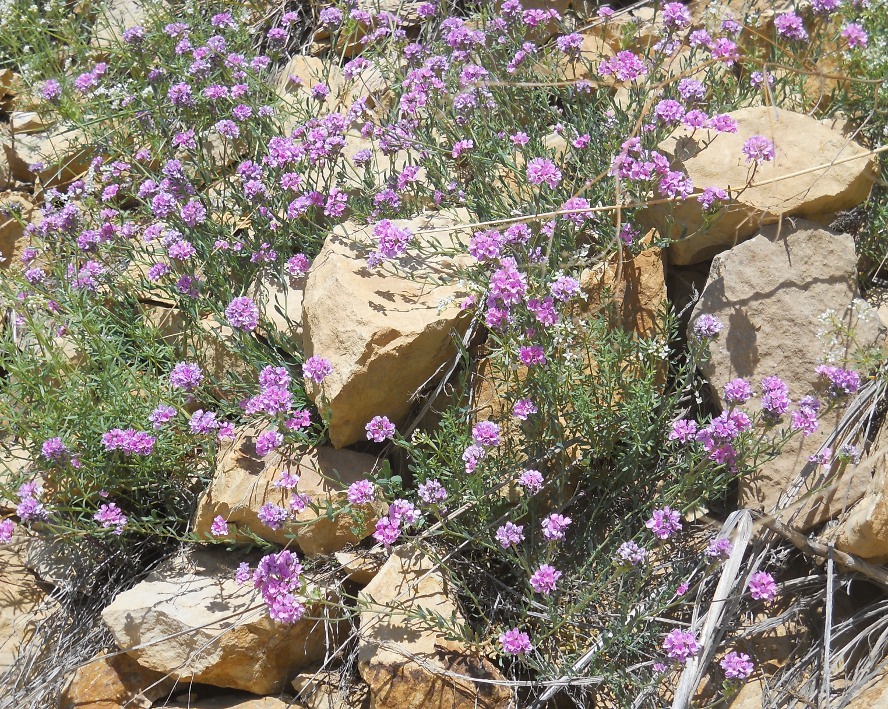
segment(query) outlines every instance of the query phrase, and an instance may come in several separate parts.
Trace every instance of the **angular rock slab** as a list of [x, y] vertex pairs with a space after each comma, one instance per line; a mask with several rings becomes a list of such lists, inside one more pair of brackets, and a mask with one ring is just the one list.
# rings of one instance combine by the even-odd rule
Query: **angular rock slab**
[[511, 705], [511, 691], [505, 686], [475, 682], [438, 673], [449, 672], [479, 679], [502, 680], [502, 674], [484, 658], [470, 656], [460, 644], [447, 640], [419, 621], [404, 615], [421, 609], [433, 611], [449, 619], [454, 612], [459, 621], [462, 617], [441, 574], [433, 569], [431, 561], [420, 553], [401, 548], [395, 551], [377, 575], [359, 595], [360, 619], [358, 658], [358, 671], [370, 687], [373, 709], [505, 709]]
[[291, 626], [271, 621], [260, 596], [250, 582], [240, 585], [235, 580], [236, 564], [233, 555], [220, 550], [194, 550], [162, 566], [133, 588], [118, 595], [102, 613], [102, 618], [111, 631], [118, 646], [145, 668], [170, 675], [175, 679], [243, 690], [257, 694], [271, 694], [280, 691], [296, 672], [318, 662], [324, 657], [326, 640], [323, 625], [307, 617]]
[[456, 213], [427, 213], [411, 220], [396, 220], [394, 224], [411, 229], [414, 236], [406, 254], [395, 261], [377, 269], [367, 267], [367, 258], [375, 249], [371, 227], [347, 223], [336, 228], [328, 237], [309, 273], [303, 297], [304, 357], [316, 355], [330, 360], [334, 370], [320, 386], [308, 386], [308, 394], [314, 401], [330, 408], [329, 436], [333, 445], [338, 448], [366, 439], [365, 424], [378, 414], [398, 422], [411, 408], [410, 398], [455, 352], [452, 334], [463, 335], [469, 322], [457, 305], [463, 294], [457, 284], [457, 266], [468, 257], [421, 256], [431, 248], [432, 238], [455, 249], [464, 250], [458, 240], [464, 233], [449, 237], [447, 230], [424, 235], [424, 230], [450, 228], [470, 221], [467, 211]]
[[865, 496], [840, 520], [836, 530], [830, 530], [838, 549], [878, 563], [888, 562], [888, 455], [883, 447], [873, 462], [874, 470], [872, 482]]
[[61, 694], [58, 709], [118, 709], [125, 706], [134, 709], [150, 709], [154, 700], [168, 695], [174, 683], [159, 673], [143, 668], [126, 654], [109, 656], [101, 655], [76, 670]]
[[[840, 314], [850, 313], [852, 301], [859, 298], [856, 276], [856, 258], [852, 236], [836, 234], [809, 222], [788, 220], [781, 226], [766, 227], [760, 234], [713, 259], [708, 281], [694, 310], [688, 330], [689, 338], [695, 321], [703, 314], [716, 315], [725, 327], [710, 345], [711, 359], [701, 366], [717, 403], [721, 406], [724, 384], [738, 377], [749, 378], [757, 392], [764, 377], [775, 375], [786, 381], [793, 402], [814, 391], [821, 382], [814, 369], [825, 360], [818, 334], [820, 316], [829, 308]], [[842, 406], [823, 417], [817, 430], [807, 438], [796, 435], [777, 458], [763, 465], [755, 476], [740, 481], [740, 505], [769, 511], [794, 478], [808, 464], [807, 457], [815, 453], [841, 417]], [[846, 506], [859, 499], [869, 480], [846, 478], [833, 493], [831, 504], [821, 504], [802, 515], [801, 526], [808, 527], [836, 513], [835, 506]], [[856, 343], [864, 347], [877, 344], [884, 335], [874, 310], [864, 304], [862, 319], [854, 318]], [[743, 409], [753, 412], [760, 401], [754, 397]]]
[[25, 653], [27, 643], [32, 637], [36, 626], [51, 615], [58, 608], [58, 604], [41, 588], [36, 579], [24, 565], [23, 555], [29, 541], [28, 537], [14, 536], [10, 542], [0, 546], [0, 578], [2, 582], [0, 586], [0, 677], [17, 666], [20, 653]]
[[[294, 458], [283, 458], [276, 449], [261, 459], [255, 455], [255, 438], [262, 430], [246, 428], [237, 432], [235, 439], [220, 450], [212, 482], [200, 499], [194, 525], [194, 532], [201, 536], [209, 535], [213, 520], [218, 514], [227, 519], [232, 533], [231, 538], [247, 539], [237, 534], [236, 527], [245, 528], [265, 540], [284, 545], [293, 535], [302, 552], [312, 555], [335, 552], [356, 543], [373, 532], [380, 510], [370, 510], [355, 534], [355, 520], [348, 513], [329, 519], [323, 510], [328, 502], [335, 508], [345, 503], [347, 489], [351, 483], [369, 477], [377, 460], [372, 456], [348, 450], [339, 451], [326, 447], [314, 449]], [[318, 514], [309, 507], [293, 516], [293, 522], [274, 531], [259, 520], [258, 511], [264, 504], [271, 503], [287, 508], [291, 492], [273, 485], [287, 468], [301, 477], [295, 491], [307, 495], [321, 508]]]
[[[25, 227], [20, 223], [19, 218], [29, 223], [35, 215], [35, 207], [26, 195], [15, 192], [2, 192], [0, 196], [0, 258], [0, 268], [22, 267], [21, 255], [25, 245]], [[4, 159], [0, 153], [0, 163]], [[0, 185], [4, 181], [0, 175]], [[2, 173], [2, 166], [0, 166], [0, 173]]]
[[[705, 215], [695, 195], [680, 203], [653, 205], [639, 214], [639, 221], [675, 239], [669, 250], [672, 263], [685, 265], [702, 261], [749, 238], [762, 226], [778, 222], [783, 217], [795, 216], [824, 224], [829, 223], [836, 212], [854, 207], [866, 200], [875, 178], [873, 156], [841, 161], [868, 153], [865, 148], [815, 119], [802, 114], [765, 107], [751, 107], [729, 113], [738, 123], [737, 133], [690, 132], [684, 129], [677, 130], [661, 144], [660, 149], [671, 158], [673, 168], [687, 173], [693, 181], [695, 193], [701, 193], [707, 186], [733, 190], [732, 201], [704, 228]], [[754, 171], [741, 152], [744, 142], [754, 135], [764, 136], [775, 144], [775, 160], [761, 164]], [[754, 184], [767, 183], [743, 189], [752, 176]], [[774, 182], [767, 181], [792, 174], [796, 176]], [[671, 213], [674, 220], [670, 230], [666, 220]], [[803, 174], [795, 174], [819, 166], [826, 166]]]

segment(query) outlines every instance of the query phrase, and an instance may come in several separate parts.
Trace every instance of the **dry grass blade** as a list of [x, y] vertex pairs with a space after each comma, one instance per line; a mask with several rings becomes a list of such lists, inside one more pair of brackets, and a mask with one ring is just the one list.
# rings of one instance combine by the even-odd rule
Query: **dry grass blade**
[[701, 651], [685, 666], [676, 689], [672, 705], [672, 709], [683, 709], [689, 705], [690, 700], [719, 644], [725, 628], [724, 618], [732, 611], [739, 599], [740, 593], [735, 593], [746, 549], [751, 539], [753, 530], [752, 516], [749, 510], [739, 510], [728, 516], [719, 533], [720, 537], [733, 536], [731, 555], [723, 568], [713, 599], [705, 616], [705, 621], [700, 637]]

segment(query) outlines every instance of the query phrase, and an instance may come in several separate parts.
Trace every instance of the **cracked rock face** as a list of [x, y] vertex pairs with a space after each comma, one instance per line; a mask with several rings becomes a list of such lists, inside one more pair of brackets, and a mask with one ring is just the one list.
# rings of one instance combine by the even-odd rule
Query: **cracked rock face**
[[[470, 655], [462, 643], [449, 640], [415, 617], [418, 612], [431, 611], [460, 623], [464, 621], [441, 574], [434, 570], [433, 562], [421, 553], [403, 548], [396, 550], [358, 597], [361, 608], [358, 665], [360, 674], [370, 687], [373, 709], [504, 709], [510, 705], [511, 691], [502, 685], [475, 682], [452, 676], [456, 674], [488, 680], [504, 680], [498, 670], [484, 658]], [[392, 607], [401, 611], [392, 613]]]
[[[640, 221], [670, 235], [674, 241], [669, 250], [672, 263], [683, 265], [700, 262], [753, 236], [762, 226], [776, 223], [782, 218], [794, 216], [827, 225], [837, 212], [857, 206], [867, 199], [875, 178], [873, 157], [853, 158], [867, 153], [866, 149], [837, 131], [806, 115], [765, 107], [752, 107], [729, 113], [738, 125], [737, 133], [677, 130], [661, 144], [660, 149], [672, 160], [672, 169], [685, 171], [692, 180], [696, 194], [708, 187], [734, 190], [733, 200], [714, 217], [706, 214], [694, 195], [681, 203], [654, 205], [641, 212]], [[744, 142], [755, 134], [768, 138], [775, 146], [775, 159], [754, 167], [742, 153]], [[752, 179], [754, 186], [743, 189]]]
[[366, 438], [365, 425], [376, 415], [388, 416], [392, 421], [400, 421], [411, 409], [411, 397], [455, 354], [454, 335], [462, 336], [469, 322], [457, 305], [463, 294], [457, 282], [457, 269], [468, 257], [426, 256], [423, 247], [433, 239], [445, 244], [452, 238], [454, 250], [465, 251], [458, 239], [467, 233], [448, 234], [447, 228], [471, 222], [467, 212], [431, 213], [409, 220], [396, 220], [396, 226], [409, 228], [414, 236], [405, 255], [371, 270], [366, 259], [377, 247], [370, 227], [347, 223], [336, 228], [328, 237], [308, 275], [303, 298], [304, 351], [306, 359], [314, 355], [328, 359], [334, 370], [320, 386], [308, 386], [308, 395], [323, 409], [328, 407], [330, 440], [337, 449]]
[[[702, 366], [716, 402], [723, 406], [722, 393], [726, 383], [738, 377], [749, 379], [757, 391], [763, 378], [776, 375], [786, 382], [793, 403], [808, 394], [820, 394], [821, 381], [814, 368], [826, 361], [826, 352], [818, 334], [824, 312], [831, 309], [842, 321], [853, 325], [856, 347], [876, 346], [884, 335], [874, 309], [859, 300], [854, 245], [851, 235], [834, 233], [808, 222], [787, 220], [782, 227], [767, 227], [753, 238], [714, 258], [706, 286], [692, 316], [688, 332], [690, 337], [694, 323], [703, 313], [717, 316], [725, 327], [710, 345], [711, 359]], [[740, 506], [770, 510], [788, 485], [808, 463], [808, 456], [815, 454], [845, 410], [841, 403], [823, 417], [817, 431], [806, 439], [797, 434], [774, 460], [762, 465], [754, 476], [740, 481]], [[799, 517], [803, 528], [834, 516], [839, 509], [858, 500], [870, 480], [849, 476], [833, 493], [831, 500], [821, 500]], [[751, 413], [759, 404], [755, 397], [743, 407]]]
[[129, 653], [142, 667], [183, 680], [242, 690], [258, 694], [272, 694], [280, 691], [293, 674], [324, 659], [326, 635], [308, 611], [301, 621], [288, 625], [272, 622], [261, 598], [250, 583], [238, 584], [235, 579], [236, 563], [231, 555], [222, 550], [196, 550], [165, 564], [133, 588], [118, 595], [101, 615], [119, 647]]

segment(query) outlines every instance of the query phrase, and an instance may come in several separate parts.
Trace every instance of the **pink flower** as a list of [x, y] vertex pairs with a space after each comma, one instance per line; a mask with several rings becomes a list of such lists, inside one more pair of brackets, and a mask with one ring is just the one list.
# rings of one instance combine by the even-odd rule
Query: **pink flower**
[[526, 170], [526, 176], [529, 183], [533, 185], [547, 184], [549, 188], [554, 189], [558, 186], [562, 178], [562, 173], [551, 160], [539, 157], [531, 160], [528, 164]]
[[5, 519], [0, 522], [0, 544], [5, 544], [10, 542], [11, 540], [16, 526], [14, 521], [10, 519]]
[[725, 673], [726, 679], [745, 679], [749, 677], [754, 670], [754, 665], [749, 656], [743, 653], [738, 654], [735, 650], [725, 656], [719, 663]]
[[540, 491], [544, 484], [544, 479], [542, 474], [536, 470], [526, 470], [521, 474], [518, 483], [532, 494]]
[[386, 516], [379, 519], [376, 524], [373, 538], [378, 542], [388, 547], [395, 543], [401, 534], [400, 524], [400, 520], [393, 520]]
[[530, 578], [530, 585], [536, 593], [541, 593], [547, 595], [555, 590], [558, 580], [562, 574], [552, 566], [547, 564], [542, 564]]
[[476, 444], [487, 447], [494, 447], [500, 444], [500, 427], [492, 421], [482, 421], [475, 425], [472, 430], [472, 437]]
[[773, 143], [762, 135], [754, 135], [745, 141], [741, 151], [746, 158], [747, 163], [754, 162], [757, 164], [768, 161], [772, 161], [775, 156], [775, 147]]
[[369, 480], [364, 479], [355, 482], [350, 485], [347, 495], [349, 502], [354, 505], [358, 505], [367, 504], [375, 500], [376, 494], [376, 486]]
[[530, 415], [538, 413], [538, 408], [531, 399], [520, 399], [513, 405], [513, 416], [521, 420], [527, 420]]
[[229, 532], [227, 520], [219, 514], [213, 520], [210, 531], [213, 536], [226, 536]]
[[757, 572], [750, 577], [749, 586], [750, 594], [753, 599], [758, 600], [770, 601], [776, 596], [777, 588], [773, 578], [768, 572]]
[[114, 533], [118, 535], [122, 534], [123, 530], [127, 523], [128, 517], [124, 514], [114, 502], [106, 504], [102, 504], [94, 516], [94, 519], [101, 524], [103, 528], [115, 527]]
[[507, 522], [506, 524], [498, 528], [495, 537], [503, 549], [507, 549], [511, 546], [519, 543], [524, 540], [523, 530], [523, 526], [516, 525], [511, 522]]
[[386, 416], [375, 416], [371, 421], [366, 424], [365, 429], [367, 433], [367, 439], [375, 442], [380, 443], [387, 439], [391, 440], [395, 434], [396, 428]]
[[554, 541], [564, 539], [566, 529], [572, 522], [571, 518], [555, 513], [553, 513], [544, 519], [541, 524], [542, 533], [545, 538], [550, 541]]
[[685, 664], [699, 651], [700, 646], [694, 634], [693, 633], [676, 629], [667, 634], [663, 643], [663, 648], [671, 660]]
[[868, 34], [859, 23], [847, 23], [842, 30], [841, 35], [847, 40], [849, 48], [863, 48], [867, 46], [868, 42]]
[[310, 379], [316, 383], [320, 384], [327, 376], [333, 372], [333, 368], [329, 360], [315, 355], [306, 360], [303, 366], [303, 375], [305, 379]]
[[499, 637], [499, 641], [505, 652], [511, 655], [528, 654], [533, 650], [533, 646], [527, 633], [520, 631], [517, 627], [502, 633]]
[[652, 517], [644, 524], [647, 528], [652, 530], [659, 539], [665, 540], [682, 529], [679, 512], [670, 508], [668, 505], [663, 508], [654, 510]]
[[281, 445], [284, 439], [282, 434], [273, 430], [262, 432], [257, 436], [255, 445], [256, 449], [256, 453], [259, 457], [263, 457]]

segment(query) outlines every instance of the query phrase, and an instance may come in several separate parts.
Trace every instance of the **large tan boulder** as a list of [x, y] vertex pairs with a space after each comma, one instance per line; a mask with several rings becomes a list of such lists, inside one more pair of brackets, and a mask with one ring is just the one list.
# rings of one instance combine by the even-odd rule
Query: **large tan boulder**
[[121, 44], [124, 30], [139, 25], [144, 26], [148, 19], [145, 3], [138, 0], [111, 0], [105, 3], [96, 21], [95, 32], [92, 42], [93, 46], [99, 48], [107, 48]]
[[[696, 194], [708, 187], [732, 190], [732, 202], [724, 207], [715, 218], [705, 214], [695, 194], [681, 203], [654, 205], [640, 212], [639, 221], [675, 239], [670, 248], [670, 259], [677, 264], [689, 264], [705, 260], [755, 234], [761, 226], [775, 223], [792, 215], [827, 225], [838, 211], [849, 209], [865, 201], [874, 181], [874, 157], [863, 157], [867, 149], [811, 117], [789, 111], [754, 106], [729, 113], [738, 123], [737, 133], [696, 132], [692, 136], [687, 129], [678, 129], [660, 145], [661, 150], [671, 158], [673, 169], [685, 171], [693, 182]], [[763, 136], [775, 144], [775, 160], [760, 164], [754, 171], [742, 153], [744, 142], [755, 134]], [[671, 233], [666, 219], [672, 215]]]
[[[505, 686], [472, 682], [470, 678], [501, 680], [502, 676], [486, 658], [470, 655], [460, 643], [449, 640], [414, 617], [420, 611], [432, 611], [446, 618], [456, 617], [458, 622], [465, 622], [444, 579], [425, 555], [402, 547], [395, 551], [377, 575], [359, 595], [360, 619], [358, 657], [358, 671], [370, 687], [373, 709], [504, 709], [511, 705], [511, 691]], [[460, 678], [442, 673], [446, 672], [464, 675]]]
[[[275, 623], [269, 616], [263, 601], [250, 582], [241, 585], [235, 580], [236, 564], [233, 555], [220, 550], [192, 550], [163, 565], [134, 587], [118, 595], [102, 613], [102, 618], [111, 631], [118, 646], [145, 668], [169, 675], [174, 679], [242, 690], [258, 694], [272, 694], [280, 691], [290, 677], [301, 669], [316, 663], [325, 656], [325, 628], [311, 617], [310, 608], [303, 619], [293, 624]], [[307, 594], [316, 592], [309, 582]]]
[[831, 533], [837, 548], [869, 560], [883, 563], [888, 560], [888, 500], [885, 495], [888, 491], [888, 453], [884, 448], [876, 452], [876, 456], [872, 463], [874, 468], [872, 481], [866, 495], [840, 519], [838, 528]]
[[460, 234], [447, 229], [469, 222], [469, 214], [463, 210], [457, 213], [426, 213], [411, 220], [396, 220], [396, 225], [410, 229], [414, 235], [406, 254], [373, 270], [366, 264], [377, 243], [372, 238], [373, 227], [345, 223], [330, 233], [308, 276], [303, 299], [304, 357], [316, 355], [332, 362], [333, 372], [321, 384], [308, 386], [309, 396], [323, 407], [329, 407], [329, 436], [337, 449], [366, 438], [365, 424], [376, 415], [385, 415], [398, 422], [411, 408], [411, 397], [455, 352], [453, 336], [464, 334], [468, 321], [457, 305], [463, 294], [456, 283], [458, 266], [466, 257], [427, 256], [432, 239], [461, 251]]
[[125, 706], [134, 709], [149, 709], [155, 700], [168, 695], [174, 683], [162, 674], [144, 668], [126, 654], [107, 655], [101, 654], [75, 671], [60, 695], [58, 709], [119, 709]]
[[[876, 345], [884, 335], [874, 309], [862, 302], [852, 305], [859, 295], [856, 279], [856, 258], [852, 236], [833, 233], [809, 222], [785, 222], [782, 227], [767, 227], [756, 236], [713, 259], [709, 278], [693, 314], [689, 329], [702, 314], [716, 315], [725, 327], [710, 345], [711, 358], [701, 366], [717, 403], [721, 406], [724, 384], [738, 377], [750, 379], [756, 390], [765, 376], [780, 376], [787, 384], [793, 402], [814, 391], [821, 382], [814, 368], [826, 360], [817, 331], [823, 326], [820, 317], [827, 309], [854, 323], [856, 345], [863, 347]], [[843, 408], [841, 404], [822, 417], [818, 429], [806, 439], [797, 434], [774, 460], [763, 464], [754, 476], [740, 480], [740, 505], [769, 511], [792, 480], [806, 466], [815, 466], [807, 461], [821, 446], [840, 418]], [[800, 517], [799, 526], [808, 527], [857, 501], [869, 483], [868, 476], [845, 476], [827, 500], [821, 501]], [[743, 407], [748, 411], [755, 411], [760, 402], [756, 397]]]
[[[77, 129], [62, 125], [48, 132], [31, 134], [15, 134], [12, 144], [4, 147], [13, 177], [29, 184], [39, 177], [43, 185], [49, 187], [70, 182], [86, 172], [94, 153], [84, 134]], [[33, 173], [30, 168], [38, 164], [42, 167]]]
[[35, 576], [25, 567], [23, 555], [28, 543], [28, 538], [16, 535], [9, 543], [0, 546], [0, 564], [2, 583], [0, 594], [0, 677], [13, 668], [23, 666], [19, 661], [20, 655], [32, 661], [39, 658], [39, 652], [27, 647], [37, 626], [57, 609], [58, 605], [39, 584]]
[[[29, 223], [35, 214], [35, 207], [29, 198], [22, 193], [14, 192], [2, 192], [0, 196], [0, 251], [3, 259], [0, 263], [0, 268], [21, 267], [21, 255], [25, 245], [25, 227], [20, 220]], [[0, 155], [0, 164], [4, 156]], [[0, 165], [0, 172], [2, 172], [2, 165]]]
[[[276, 450], [259, 459], [255, 452], [255, 439], [261, 429], [246, 428], [238, 431], [235, 439], [221, 448], [212, 482], [201, 498], [195, 518], [194, 532], [202, 536], [209, 535], [214, 517], [221, 516], [229, 522], [230, 539], [246, 539], [237, 529], [246, 530], [270, 542], [286, 544], [292, 536], [304, 553], [312, 555], [335, 552], [359, 541], [373, 532], [380, 510], [372, 510], [359, 521], [350, 514], [338, 514], [332, 520], [325, 514], [328, 503], [335, 509], [346, 504], [346, 490], [351, 483], [369, 477], [377, 460], [372, 456], [347, 450], [338, 451], [327, 447], [312, 449], [294, 457], [284, 457]], [[258, 511], [264, 505], [270, 503], [289, 509], [290, 491], [274, 486], [285, 469], [301, 477], [295, 491], [307, 495], [319, 509], [308, 507], [293, 515], [292, 521], [274, 531], [259, 520]]]

